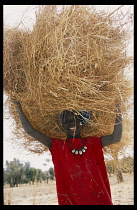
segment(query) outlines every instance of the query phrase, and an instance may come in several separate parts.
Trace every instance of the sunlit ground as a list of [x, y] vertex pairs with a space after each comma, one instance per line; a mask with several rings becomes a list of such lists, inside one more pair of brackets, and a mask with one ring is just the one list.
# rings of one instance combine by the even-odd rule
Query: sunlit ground
[[[55, 181], [49, 181], [49, 183], [48, 184], [44, 183], [32, 185], [21, 185], [18, 187], [11, 188], [7, 186], [5, 187], [4, 188], [4, 205], [58, 205], [56, 193], [56, 190]], [[109, 178], [110, 180], [112, 194], [113, 204], [116, 205], [134, 205], [134, 192], [133, 173], [131, 174], [125, 174], [123, 173], [124, 182], [120, 183], [117, 183], [117, 179], [115, 175]]]

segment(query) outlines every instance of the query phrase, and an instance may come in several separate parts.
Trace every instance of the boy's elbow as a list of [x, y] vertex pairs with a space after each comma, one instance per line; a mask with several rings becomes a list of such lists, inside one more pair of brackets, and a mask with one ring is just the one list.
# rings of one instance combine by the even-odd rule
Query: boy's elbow
[[122, 133], [121, 135], [115, 136], [114, 137], [113, 141], [114, 139], [114, 143], [116, 143], [120, 142], [122, 138]]

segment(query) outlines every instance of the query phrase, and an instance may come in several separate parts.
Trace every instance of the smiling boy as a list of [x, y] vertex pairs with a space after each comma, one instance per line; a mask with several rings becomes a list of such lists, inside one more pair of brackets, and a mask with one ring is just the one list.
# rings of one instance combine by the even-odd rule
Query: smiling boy
[[110, 186], [106, 169], [102, 147], [119, 142], [122, 136], [122, 119], [121, 112], [119, 108], [117, 108], [117, 114], [113, 134], [100, 137], [91, 137], [81, 138], [80, 133], [81, 129], [87, 122], [90, 117], [90, 112], [86, 111], [78, 112], [80, 113], [65, 110], [61, 113], [60, 118], [62, 124], [63, 132], [65, 132], [67, 136], [66, 141], [59, 139], [51, 138], [39, 131], [34, 128], [30, 123], [24, 113], [19, 102], [13, 101], [16, 106], [22, 125], [27, 133], [31, 136], [36, 139], [43, 144], [48, 147], [51, 153], [54, 166], [56, 181], [57, 192], [58, 200], [59, 205], [113, 205], [111, 197]]

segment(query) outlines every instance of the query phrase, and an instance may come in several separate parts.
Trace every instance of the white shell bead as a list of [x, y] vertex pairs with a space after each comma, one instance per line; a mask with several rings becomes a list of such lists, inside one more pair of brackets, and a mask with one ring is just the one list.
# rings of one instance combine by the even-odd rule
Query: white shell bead
[[72, 153], [75, 153], [75, 149], [74, 150], [73, 148]]

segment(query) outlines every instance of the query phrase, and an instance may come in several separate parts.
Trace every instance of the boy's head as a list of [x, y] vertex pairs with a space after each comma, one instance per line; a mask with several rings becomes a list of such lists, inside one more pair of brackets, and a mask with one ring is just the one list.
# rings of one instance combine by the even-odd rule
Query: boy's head
[[65, 110], [61, 113], [60, 117], [63, 129], [63, 131], [67, 134], [67, 138], [75, 138], [73, 137], [77, 138], [80, 137], [80, 131], [84, 124], [89, 120], [90, 116], [90, 112], [88, 111], [82, 111], [78, 112], [78, 113], [74, 111], [73, 112], [71, 111]]

